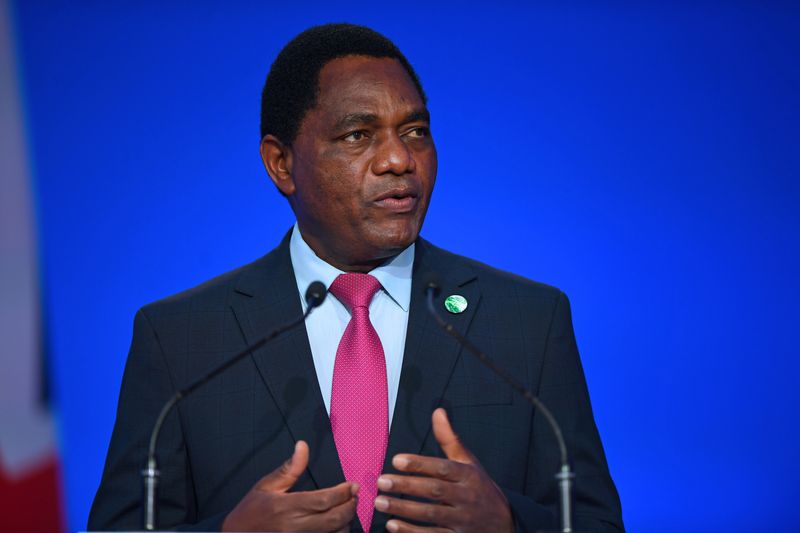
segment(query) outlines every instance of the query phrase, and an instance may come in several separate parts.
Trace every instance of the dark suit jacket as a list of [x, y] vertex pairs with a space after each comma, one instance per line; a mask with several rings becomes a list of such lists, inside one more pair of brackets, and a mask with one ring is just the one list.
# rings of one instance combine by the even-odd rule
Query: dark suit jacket
[[[554, 476], [559, 467], [558, 447], [543, 417], [437, 327], [426, 312], [421, 276], [431, 270], [441, 277], [443, 295], [461, 294], [470, 302], [464, 313], [444, 315], [455, 327], [531, 388], [549, 406], [562, 427], [575, 469], [575, 521], [577, 529], [592, 531], [622, 531], [621, 508], [596, 428], [574, 337], [568, 300], [560, 290], [511, 275], [447, 252], [419, 238], [416, 249], [409, 320], [402, 371], [384, 470], [393, 471], [389, 459], [398, 452], [443, 456], [431, 432], [431, 412], [438, 406], [446, 407], [455, 430], [507, 496], [519, 532], [553, 527], [557, 498]], [[305, 329], [300, 326], [256, 352], [182, 401], [165, 422], [158, 446], [158, 462], [162, 473], [159, 490], [159, 527], [218, 531], [225, 516], [257, 481], [289, 457], [297, 439], [307, 440], [311, 451], [309, 467], [294, 489], [310, 490], [332, 486], [344, 480], [319, 387]], [[136, 314], [132, 344], [123, 379], [116, 422], [103, 475], [90, 515], [89, 529], [141, 528], [141, 476], [148, 440], [159, 409], [174, 392], [278, 326], [301, 316], [301, 307], [290, 259], [288, 235], [276, 249], [257, 261], [176, 296], [144, 307]], [[383, 531], [388, 516], [376, 511], [372, 531]], [[357, 518], [351, 530], [361, 531]]]

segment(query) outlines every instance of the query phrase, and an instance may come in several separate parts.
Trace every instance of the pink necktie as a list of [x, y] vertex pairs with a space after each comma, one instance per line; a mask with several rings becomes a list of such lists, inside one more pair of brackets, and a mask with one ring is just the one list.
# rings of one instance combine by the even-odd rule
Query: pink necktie
[[377, 279], [368, 274], [349, 273], [338, 276], [330, 286], [330, 292], [351, 311], [351, 317], [337, 349], [333, 378], [330, 417], [333, 434], [345, 477], [349, 481], [357, 482], [360, 486], [357, 512], [364, 531], [368, 532], [372, 520], [377, 489], [376, 481], [381, 472], [388, 442], [388, 399], [385, 357], [380, 339], [369, 319], [369, 305], [374, 295], [381, 287]]

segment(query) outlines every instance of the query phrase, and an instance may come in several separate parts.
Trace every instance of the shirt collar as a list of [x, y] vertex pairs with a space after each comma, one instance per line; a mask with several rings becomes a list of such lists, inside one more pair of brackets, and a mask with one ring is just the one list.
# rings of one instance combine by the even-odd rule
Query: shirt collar
[[[299, 291], [303, 294], [310, 283], [314, 281], [320, 281], [329, 287], [336, 277], [344, 272], [336, 268], [319, 258], [302, 237], [297, 223], [295, 223], [290, 240], [290, 255]], [[416, 244], [412, 243], [409, 247], [380, 266], [369, 272], [380, 282], [384, 290], [390, 297], [403, 311], [408, 312], [410, 304], [413, 263]]]

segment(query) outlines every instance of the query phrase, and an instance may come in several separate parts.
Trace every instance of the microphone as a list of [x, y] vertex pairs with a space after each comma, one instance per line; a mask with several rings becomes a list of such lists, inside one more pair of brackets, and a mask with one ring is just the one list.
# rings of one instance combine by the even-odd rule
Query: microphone
[[322, 304], [326, 297], [328, 291], [321, 281], [314, 281], [308, 287], [305, 294], [305, 301], [307, 305], [305, 313], [299, 318], [274, 330], [264, 337], [244, 349], [229, 359], [174, 394], [164, 405], [155, 423], [150, 437], [147, 464], [146, 468], [142, 471], [145, 495], [144, 510], [144, 528], [148, 531], [154, 531], [156, 526], [156, 496], [159, 473], [155, 455], [156, 445], [160, 431], [166, 417], [175, 405], [182, 399], [241, 360], [252, 352], [262, 347], [278, 336], [304, 322], [313, 310]]
[[434, 305], [434, 298], [441, 292], [441, 286], [438, 276], [433, 272], [428, 272], [423, 277], [423, 286], [427, 301], [427, 309], [440, 327], [506, 383], [519, 393], [539, 411], [543, 414], [553, 431], [560, 450], [561, 467], [559, 472], [555, 475], [559, 485], [559, 498], [561, 533], [572, 533], [572, 506], [571, 493], [575, 475], [571, 470], [568, 453], [561, 429], [551, 411], [523, 384], [507, 371], [498, 365], [490, 358], [454, 328], [452, 324], [445, 321], [437, 312]]
[[[315, 308], [321, 305], [327, 296], [327, 290], [324, 284], [319, 281], [315, 281], [308, 285], [305, 295], [305, 300], [309, 308]], [[310, 310], [306, 312], [306, 317], [310, 312]]]

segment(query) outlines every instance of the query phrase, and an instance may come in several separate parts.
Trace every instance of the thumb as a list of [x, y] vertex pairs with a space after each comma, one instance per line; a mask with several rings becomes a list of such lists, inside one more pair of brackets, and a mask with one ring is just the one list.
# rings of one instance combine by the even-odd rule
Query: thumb
[[308, 464], [309, 454], [308, 444], [301, 440], [296, 443], [292, 457], [290, 458], [279, 467], [264, 477], [257, 483], [257, 489], [268, 492], [286, 492], [293, 486], [305, 470]]
[[463, 446], [458, 436], [453, 430], [451, 426], [445, 410], [442, 408], [438, 408], [433, 412], [432, 419], [432, 423], [434, 435], [437, 441], [448, 459], [459, 462], [469, 464], [474, 464], [478, 462], [467, 448]]

